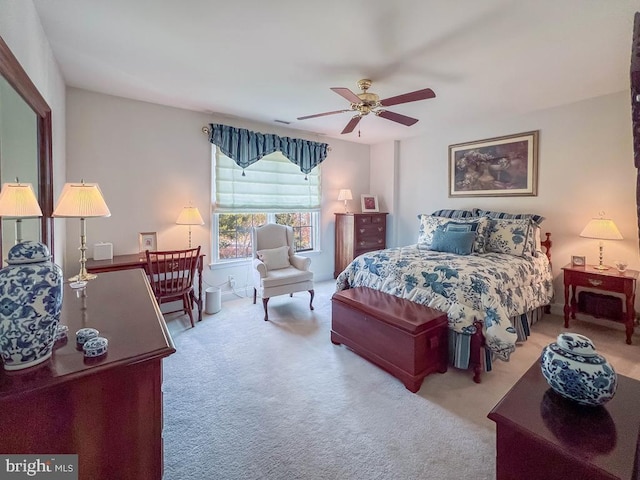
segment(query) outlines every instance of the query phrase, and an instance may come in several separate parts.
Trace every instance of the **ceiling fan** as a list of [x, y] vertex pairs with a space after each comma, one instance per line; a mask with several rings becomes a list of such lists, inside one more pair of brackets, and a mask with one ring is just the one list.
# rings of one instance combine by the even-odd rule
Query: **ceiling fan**
[[350, 89], [342, 87], [334, 87], [330, 89], [345, 98], [350, 102], [350, 108], [346, 109], [321, 113], [296, 118], [302, 120], [341, 113], [353, 111], [357, 112], [347, 124], [341, 134], [351, 133], [363, 117], [371, 113], [383, 118], [408, 126], [415, 124], [419, 120], [414, 118], [386, 110], [383, 107], [433, 98], [437, 95], [432, 90], [428, 88], [380, 100], [378, 95], [367, 91], [370, 87], [372, 83], [370, 79], [362, 79], [357, 82], [358, 87], [363, 91], [358, 94], [353, 93]]

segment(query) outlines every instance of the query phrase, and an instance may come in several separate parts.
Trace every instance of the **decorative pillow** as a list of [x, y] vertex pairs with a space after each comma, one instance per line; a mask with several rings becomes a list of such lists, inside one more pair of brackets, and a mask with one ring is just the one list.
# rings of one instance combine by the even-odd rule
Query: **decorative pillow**
[[452, 209], [444, 209], [440, 210], [437, 210], [430, 215], [449, 218], [464, 218], [477, 217], [477, 209], [470, 210]]
[[533, 219], [526, 219], [491, 219], [487, 238], [486, 247], [487, 252], [505, 253], [517, 256], [534, 256], [534, 242]]
[[418, 240], [418, 248], [426, 249], [430, 249], [433, 237], [433, 233], [437, 230], [444, 231], [447, 224], [452, 224], [450, 228], [455, 229], [456, 225], [465, 224], [471, 224], [476, 226], [476, 235], [473, 246], [473, 252], [478, 253], [485, 253], [485, 245], [489, 219], [485, 217], [463, 218], [457, 218], [455, 222], [448, 218], [422, 214], [417, 216], [420, 220]]
[[285, 245], [277, 248], [260, 250], [256, 252], [257, 256], [266, 266], [268, 270], [274, 270], [286, 268], [290, 266], [289, 257], [289, 247]]
[[478, 222], [464, 222], [466, 223], [460, 222], [450, 221], [444, 225], [444, 231], [468, 232], [477, 232], [479, 224]]
[[531, 219], [535, 224], [540, 225], [546, 218], [537, 214], [523, 213], [515, 214], [503, 212], [499, 212], [477, 209], [477, 216], [486, 216], [493, 219]]
[[472, 253], [474, 240], [475, 241], [476, 235], [475, 231], [438, 230], [434, 232], [430, 249], [434, 251], [451, 253], [461, 255], [468, 255]]

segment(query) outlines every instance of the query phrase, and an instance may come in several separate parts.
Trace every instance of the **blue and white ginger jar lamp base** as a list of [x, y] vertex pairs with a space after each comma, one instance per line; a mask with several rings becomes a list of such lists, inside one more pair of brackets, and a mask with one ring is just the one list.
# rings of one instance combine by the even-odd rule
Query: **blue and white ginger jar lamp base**
[[565, 398], [572, 400], [581, 405], [592, 406], [602, 405], [614, 397], [617, 385], [617, 375], [613, 368], [603, 356], [597, 353], [591, 340], [579, 334], [573, 333], [561, 333], [555, 342], [543, 348], [541, 359], [541, 367], [543, 375], [553, 390]]
[[61, 268], [52, 262], [48, 247], [40, 242], [27, 241], [14, 245], [10, 250], [7, 259], [8, 266], [0, 269], [0, 352], [4, 365], [4, 369], [9, 371], [25, 369], [42, 363], [51, 357], [62, 305], [63, 277]]

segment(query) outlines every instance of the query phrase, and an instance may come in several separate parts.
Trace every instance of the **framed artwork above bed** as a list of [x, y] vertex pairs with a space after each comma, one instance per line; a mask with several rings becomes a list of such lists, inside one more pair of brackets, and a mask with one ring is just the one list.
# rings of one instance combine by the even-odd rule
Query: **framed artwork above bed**
[[539, 131], [532, 131], [517, 134], [457, 144], [449, 146], [449, 197], [490, 196], [537, 196], [538, 139]]

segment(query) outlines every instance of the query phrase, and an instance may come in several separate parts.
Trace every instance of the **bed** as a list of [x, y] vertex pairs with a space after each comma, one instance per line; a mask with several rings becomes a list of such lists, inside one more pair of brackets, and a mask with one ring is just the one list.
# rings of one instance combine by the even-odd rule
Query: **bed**
[[455, 367], [465, 369], [472, 367], [475, 371], [474, 380], [480, 382], [480, 371], [489, 371], [495, 359], [507, 361], [516, 348], [516, 342], [527, 340], [529, 327], [541, 317], [551, 301], [553, 293], [550, 253], [551, 242], [547, 233], [545, 242], [540, 239], [540, 224], [545, 218], [534, 214], [514, 214], [475, 209], [438, 211], [430, 215], [419, 215], [420, 226], [417, 244], [366, 253], [354, 259], [336, 279], [336, 291], [361, 286], [368, 287], [387, 294], [407, 299], [447, 313], [449, 329], [449, 361]]

